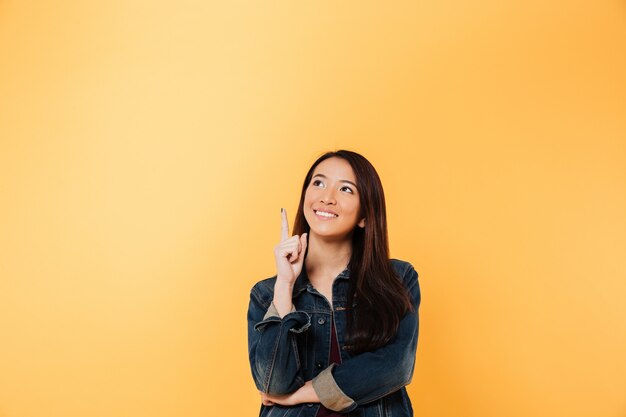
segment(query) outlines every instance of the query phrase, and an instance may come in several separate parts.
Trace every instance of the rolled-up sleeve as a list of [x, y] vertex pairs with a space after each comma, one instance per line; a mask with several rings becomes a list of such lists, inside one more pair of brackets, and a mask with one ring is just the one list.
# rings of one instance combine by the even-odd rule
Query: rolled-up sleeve
[[[280, 315], [273, 302], [272, 301], [266, 313], [263, 318], [264, 321], [268, 318], [273, 317], [279, 317], [280, 319]], [[296, 310], [295, 306], [292, 305], [292, 308], [290, 312], [295, 312]]]
[[419, 319], [418, 310], [421, 299], [417, 273], [413, 267], [409, 266], [408, 270], [404, 272], [403, 280], [410, 294], [414, 309], [406, 314], [400, 322], [396, 336], [383, 347], [356, 355], [340, 364], [334, 364], [325, 369], [313, 379], [312, 384], [321, 402], [325, 407], [338, 412], [346, 413], [351, 411], [359, 405], [365, 404], [383, 397], [397, 390], [410, 383], [414, 369], [419, 327]]
[[295, 308], [281, 319], [272, 302], [268, 307], [253, 287], [251, 292], [248, 313], [248, 347], [251, 370], [257, 388], [261, 391], [272, 394], [285, 394], [295, 391], [305, 383], [302, 373], [296, 337], [297, 334], [307, 331], [311, 324], [311, 318], [309, 314], [303, 311], [297, 311]]
[[354, 404], [356, 404], [354, 400], [345, 394], [337, 384], [332, 374], [332, 369], [337, 365], [333, 363], [327, 368], [322, 371], [317, 377], [312, 380], [313, 387], [322, 405], [331, 410], [336, 411], [352, 409]]

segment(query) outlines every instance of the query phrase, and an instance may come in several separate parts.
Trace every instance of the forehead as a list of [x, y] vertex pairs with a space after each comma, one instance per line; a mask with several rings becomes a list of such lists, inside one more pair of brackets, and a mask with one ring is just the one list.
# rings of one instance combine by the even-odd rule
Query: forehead
[[356, 178], [352, 168], [346, 160], [336, 157], [332, 157], [323, 161], [317, 165], [312, 175], [322, 174], [331, 179], [342, 180], [348, 180], [356, 183]]

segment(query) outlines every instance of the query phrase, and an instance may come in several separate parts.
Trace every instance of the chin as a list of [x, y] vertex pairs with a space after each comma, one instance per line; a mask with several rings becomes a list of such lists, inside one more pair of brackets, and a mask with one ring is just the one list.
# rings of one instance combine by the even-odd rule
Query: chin
[[345, 240], [350, 239], [350, 232], [343, 232], [338, 233], [335, 231], [322, 230], [318, 230], [311, 228], [310, 233], [325, 239], [332, 240]]

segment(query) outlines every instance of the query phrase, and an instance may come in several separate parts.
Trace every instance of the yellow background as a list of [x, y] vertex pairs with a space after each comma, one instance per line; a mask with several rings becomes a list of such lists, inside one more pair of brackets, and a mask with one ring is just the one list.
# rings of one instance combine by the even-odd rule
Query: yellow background
[[412, 262], [420, 274], [423, 301], [416, 370], [409, 390], [417, 416], [440, 417], [625, 417], [626, 413], [626, 7], [625, 1], [463, 0], [449, 2], [177, 1], [1, 1], [0, 11], [0, 417], [134, 417], [255, 416], [260, 403], [248, 369], [245, 318], [250, 286], [274, 274], [272, 249], [279, 239], [280, 207], [286, 207], [292, 223], [302, 179], [312, 161], [324, 151], [345, 147], [369, 157], [383, 179], [388, 203], [392, 256]]

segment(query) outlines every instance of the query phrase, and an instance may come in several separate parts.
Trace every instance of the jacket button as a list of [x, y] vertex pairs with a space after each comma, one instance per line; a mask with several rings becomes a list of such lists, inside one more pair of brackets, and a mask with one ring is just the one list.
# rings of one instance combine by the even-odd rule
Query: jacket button
[[325, 319], [323, 318], [319, 318], [318, 320], [318, 324], [323, 325], [325, 323]]
[[323, 365], [321, 362], [317, 362], [316, 365], [316, 366], [318, 369], [322, 369]]

